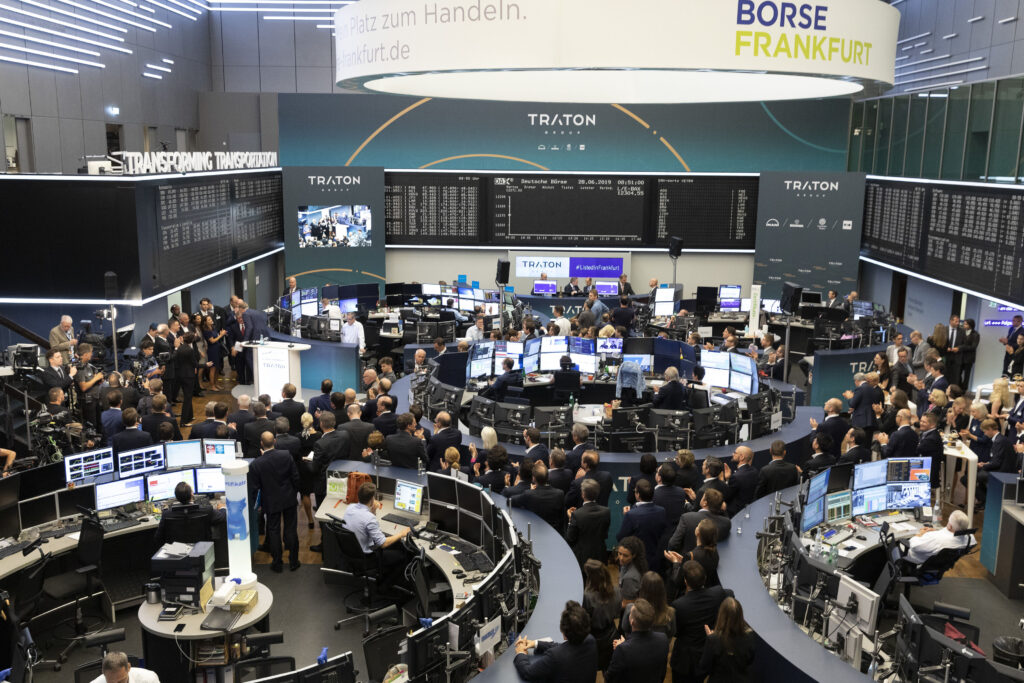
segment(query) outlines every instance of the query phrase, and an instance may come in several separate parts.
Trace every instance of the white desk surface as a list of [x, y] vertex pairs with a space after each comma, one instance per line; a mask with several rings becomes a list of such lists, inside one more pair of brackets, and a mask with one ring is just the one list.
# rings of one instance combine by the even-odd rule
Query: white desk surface
[[[162, 603], [152, 604], [144, 602], [139, 606], [138, 616], [141, 626], [148, 632], [161, 637], [183, 640], [198, 640], [224, 635], [223, 631], [204, 630], [199, 627], [208, 613], [200, 611], [194, 614], [188, 614], [186, 610], [176, 621], [159, 621], [158, 617], [163, 607]], [[258, 582], [256, 588], [258, 595], [257, 603], [249, 613], [243, 614], [228, 632], [232, 633], [238, 632], [253, 625], [268, 614], [273, 604], [273, 595], [269, 588]], [[178, 632], [174, 629], [183, 624], [184, 628]]]
[[974, 505], [976, 486], [978, 457], [965, 442], [958, 440], [952, 447], [944, 442], [944, 454], [946, 458], [946, 481], [941, 489], [951, 495], [956, 483], [954, 478], [955, 468], [953, 464], [953, 459], [961, 459], [965, 461], [966, 473], [968, 478], [966, 496], [966, 511], [969, 527], [973, 528]]
[[[886, 520], [887, 514], [879, 514], [870, 516], [878, 522], [879, 527], [870, 528], [855, 522], [850, 522], [854, 528], [852, 536], [838, 544], [838, 557], [844, 562], [838, 563], [841, 568], [845, 568], [858, 558], [864, 553], [880, 546], [880, 524]], [[924, 527], [922, 523], [914, 521], [911, 515], [904, 512], [908, 519], [900, 524], [907, 525], [897, 528], [890, 524], [890, 531], [897, 540], [907, 539], [917, 534]], [[813, 545], [815, 539], [802, 536], [800, 540], [804, 547], [808, 548]], [[831, 548], [828, 544], [822, 543], [823, 547], [827, 550]], [[866, 540], [857, 539], [856, 536], [864, 536]], [[844, 549], [853, 546], [849, 551]]]

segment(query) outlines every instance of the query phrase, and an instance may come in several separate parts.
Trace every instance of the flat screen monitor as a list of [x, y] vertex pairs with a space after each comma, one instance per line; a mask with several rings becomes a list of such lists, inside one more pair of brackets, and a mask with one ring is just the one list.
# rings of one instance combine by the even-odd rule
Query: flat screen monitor
[[857, 320], [863, 317], [873, 318], [874, 312], [872, 302], [860, 300], [859, 299], [853, 301], [851, 305], [851, 313], [854, 319]]
[[673, 302], [676, 297], [676, 291], [674, 287], [660, 287], [655, 290], [654, 302]]
[[720, 311], [739, 312], [741, 307], [741, 298], [725, 298], [720, 300]]
[[620, 338], [600, 338], [596, 340], [596, 353], [614, 357], [621, 356], [623, 351], [623, 340]]
[[524, 344], [524, 356], [527, 356], [539, 354], [541, 345], [544, 338], [538, 338], [528, 339]]
[[195, 473], [194, 469], [188, 469], [169, 472], [152, 473], [146, 476], [148, 499], [156, 501], [166, 500], [174, 497], [174, 489], [181, 482], [187, 483], [194, 492], [196, 490]]
[[718, 299], [741, 299], [741, 285], [730, 285], [720, 285], [718, 289]]
[[921, 458], [899, 459], [886, 459], [887, 467], [887, 483], [911, 482], [929, 482], [931, 473], [931, 456]]
[[199, 494], [216, 494], [225, 492], [225, 478], [222, 469], [214, 467], [199, 467], [194, 470], [196, 483], [195, 492]]
[[848, 490], [827, 494], [825, 498], [826, 520], [829, 524], [849, 520], [852, 513], [852, 492]]
[[623, 354], [622, 359], [625, 362], [633, 362], [638, 364], [643, 372], [651, 372], [653, 363], [653, 355], [649, 354]]
[[722, 352], [708, 351], [701, 352], [701, 365], [706, 369], [722, 369], [728, 371], [730, 368], [730, 354]]
[[0, 479], [0, 508], [5, 508], [9, 506], [14, 506], [18, 503], [20, 496], [20, 475], [18, 476], [11, 476]]
[[221, 466], [230, 461], [236, 458], [237, 441], [226, 439], [203, 439], [204, 461], [206, 465], [210, 465]]
[[822, 301], [821, 293], [804, 290], [801, 294], [800, 304], [820, 305]]
[[112, 482], [97, 484], [95, 488], [96, 510], [105, 510], [141, 502], [146, 499], [145, 476], [137, 476]]
[[481, 489], [471, 484], [461, 483], [457, 485], [457, 491], [459, 506], [463, 510], [478, 515], [482, 515], [482, 504], [481, 499], [483, 495]]
[[773, 313], [777, 314], [781, 313], [780, 303], [780, 299], [762, 299], [761, 301], [762, 309], [769, 313]]
[[801, 533], [806, 533], [823, 522], [824, 518], [824, 498], [820, 498], [804, 506], [801, 518]]
[[121, 452], [117, 454], [118, 468], [118, 476], [123, 478], [165, 469], [164, 450], [163, 443], [153, 446]]
[[[17, 487], [20, 479], [20, 491], [15, 491], [13, 498], [14, 502], [19, 498], [31, 498], [42, 494], [66, 488], [65, 466], [62, 461], [23, 471], [16, 477], [9, 477], [1, 481], [15, 480], [13, 485]], [[0, 507], [5, 507], [4, 503], [0, 500]], [[70, 456], [66, 455], [65, 459]]]
[[440, 297], [442, 294], [441, 290], [441, 286], [437, 284], [432, 284], [426, 283], [421, 285], [422, 293], [423, 297]]
[[576, 369], [585, 374], [596, 374], [598, 367], [598, 359], [595, 355], [571, 353], [570, 356]]
[[885, 511], [887, 508], [887, 485], [883, 484], [882, 485], [873, 487], [853, 490], [852, 499], [852, 515], [857, 516], [871, 514]]
[[166, 467], [170, 469], [201, 466], [203, 462], [202, 440], [196, 439], [197, 440], [177, 441], [178, 442], [171, 441], [164, 444], [165, 451]]
[[455, 506], [458, 505], [458, 500], [456, 488], [456, 480], [450, 476], [432, 473], [428, 475], [428, 496], [431, 503], [437, 502]]
[[539, 370], [542, 372], [554, 372], [560, 370], [560, 365], [561, 357], [567, 354], [557, 353], [540, 353]]
[[931, 505], [931, 490], [929, 482], [917, 483], [904, 482], [887, 484], [887, 508], [896, 510], [905, 509], [911, 509]]
[[[436, 503], [432, 501], [429, 507], [429, 515], [430, 521], [435, 523], [440, 531], [446, 532], [454, 534], [458, 534], [458, 517], [459, 511], [457, 506], [443, 503]], [[456, 480], [451, 477], [447, 477], [454, 483]]]
[[541, 338], [541, 346], [540, 351], [543, 353], [554, 353], [565, 354], [569, 352], [568, 343], [568, 338], [563, 336], [553, 336], [547, 335]]
[[728, 388], [729, 384], [730, 374], [727, 369], [713, 368], [709, 368], [705, 367], [705, 374], [703, 379], [703, 383], [708, 386], [713, 387]]
[[112, 448], [104, 448], [96, 450], [73, 454], [65, 455], [64, 459], [65, 477], [66, 483], [70, 484], [93, 478], [97, 476], [110, 474], [114, 473], [114, 462]]
[[619, 293], [619, 283], [616, 281], [599, 281], [595, 283], [595, 288], [598, 292], [598, 296], [617, 296]]
[[595, 340], [581, 337], [567, 337], [569, 352], [575, 354], [593, 354], [595, 351]]
[[481, 519], [462, 510], [459, 510], [459, 534], [460, 538], [473, 545], [480, 546], [482, 542], [482, 531], [481, 527], [482, 523]]
[[17, 505], [11, 505], [10, 507], [0, 508], [0, 539], [13, 538], [17, 538], [21, 532], [20, 525], [19, 510]]
[[43, 525], [58, 520], [58, 513], [56, 495], [52, 493], [37, 498], [20, 501], [19, 506], [20, 525], [22, 530]]
[[420, 515], [422, 511], [423, 495], [423, 486], [415, 483], [399, 480], [395, 483], [394, 506], [396, 510], [413, 514]]
[[654, 307], [654, 317], [671, 317], [675, 311], [675, 302], [671, 301], [666, 302], [655, 302]]
[[300, 290], [301, 294], [300, 299], [300, 315], [314, 317], [319, 314], [320, 302], [319, 293], [317, 288], [304, 288]]
[[740, 311], [743, 312], [749, 312], [751, 304], [751, 298], [741, 298]]
[[80, 485], [73, 488], [67, 488], [57, 492], [58, 504], [58, 510], [60, 517], [64, 518], [82, 514], [79, 506], [92, 510], [96, 508], [95, 488], [91, 485]]
[[524, 355], [522, 363], [522, 369], [524, 373], [536, 373], [539, 369], [539, 356], [535, 354], [536, 355]]
[[492, 373], [492, 362], [491, 358], [484, 358], [472, 360], [467, 364], [467, 377], [474, 378], [485, 376], [490, 376]]
[[875, 461], [857, 464], [854, 469], [854, 479], [853, 488], [857, 490], [876, 487], [887, 483], [887, 476], [888, 464], [886, 460]]
[[655, 341], [653, 337], [629, 337], [623, 340], [623, 354], [642, 355], [655, 354]]
[[290, 309], [297, 312], [301, 310], [302, 298], [302, 294], [301, 290], [295, 290], [291, 295], [291, 304]]
[[339, 308], [343, 314], [358, 312], [358, 298], [349, 298], [347, 299], [339, 299], [338, 304]]
[[757, 379], [755, 375], [744, 374], [736, 371], [730, 373], [729, 382], [729, 390], [747, 395], [757, 393]]
[[807, 498], [809, 502], [819, 499], [826, 494], [828, 485], [828, 479], [830, 471], [827, 469], [822, 472], [814, 476], [810, 481]]
[[553, 295], [557, 293], [557, 282], [546, 280], [534, 280], [533, 293], [539, 295]]
[[281, 297], [279, 303], [279, 307], [285, 310], [290, 310], [291, 306], [291, 297], [287, 295]]

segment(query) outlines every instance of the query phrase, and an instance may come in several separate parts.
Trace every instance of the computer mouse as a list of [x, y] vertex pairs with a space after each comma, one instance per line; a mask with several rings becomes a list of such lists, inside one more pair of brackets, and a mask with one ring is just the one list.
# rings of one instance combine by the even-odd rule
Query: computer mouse
[[855, 538], [858, 540], [865, 541], [868, 539], [865, 536], [861, 535], [857, 535]]
[[436, 543], [432, 542], [431, 542], [429, 546], [430, 551], [431, 550], [434, 550], [436, 547]]

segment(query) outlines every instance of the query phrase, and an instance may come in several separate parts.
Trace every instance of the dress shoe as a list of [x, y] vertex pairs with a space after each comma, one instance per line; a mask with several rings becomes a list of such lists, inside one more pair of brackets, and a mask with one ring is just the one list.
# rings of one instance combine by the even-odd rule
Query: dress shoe
[[265, 543], [258, 546], [257, 550], [263, 552], [270, 552], [269, 546]]
[[273, 563], [275, 564], [271, 564], [270, 568], [272, 572], [278, 573], [282, 573], [283, 571], [283, 565], [280, 563]]
[[322, 544], [318, 544], [316, 545], [311, 545], [309, 549], [312, 552], [318, 553], [322, 553], [323, 551], [323, 546]]
[[293, 562], [295, 563], [290, 563], [289, 567], [290, 571], [296, 571], [301, 566], [301, 562]]

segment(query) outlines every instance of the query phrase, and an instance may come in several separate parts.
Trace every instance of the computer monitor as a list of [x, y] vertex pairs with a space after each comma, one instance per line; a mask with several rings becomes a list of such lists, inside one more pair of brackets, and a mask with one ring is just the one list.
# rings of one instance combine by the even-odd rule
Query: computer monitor
[[0, 508], [5, 508], [10, 506], [14, 506], [18, 503], [20, 496], [20, 475], [18, 476], [11, 476], [0, 479]]
[[212, 465], [221, 466], [237, 457], [236, 453], [237, 449], [237, 442], [229, 439], [203, 439], [204, 461], [206, 465]]
[[563, 336], [554, 336], [546, 335], [541, 338], [540, 353], [550, 353], [567, 354], [569, 351], [568, 338]]
[[856, 516], [872, 514], [885, 511], [887, 508], [887, 485], [883, 484], [882, 485], [868, 488], [854, 489], [852, 497], [852, 514]]
[[467, 366], [467, 378], [478, 378], [492, 375], [492, 360], [489, 356], [484, 358], [471, 359]]
[[279, 308], [290, 311], [291, 305], [291, 298], [288, 294], [280, 298], [279, 303]]
[[842, 463], [831, 466], [827, 493], [831, 493], [852, 488], [853, 470], [853, 463]]
[[750, 312], [751, 300], [750, 298], [741, 298], [740, 311], [743, 312]]
[[456, 489], [456, 481], [453, 477], [441, 474], [429, 473], [427, 485], [428, 497], [431, 503], [437, 502], [455, 506], [458, 505], [458, 497]]
[[595, 284], [595, 288], [598, 293], [598, 296], [606, 296], [604, 297], [617, 296], [619, 293], [619, 283], [616, 281], [597, 281]]
[[824, 521], [824, 499], [820, 498], [804, 506], [801, 521], [801, 533], [806, 533]]
[[872, 302], [860, 300], [859, 299], [853, 301], [851, 305], [851, 313], [854, 320], [858, 320], [863, 317], [873, 318], [874, 312]]
[[655, 317], [671, 317], [675, 312], [675, 302], [671, 301], [666, 302], [655, 302], [653, 308], [653, 313]]
[[911, 482], [929, 482], [931, 473], [931, 457], [899, 459], [887, 459], [887, 483]]
[[730, 375], [728, 369], [712, 368], [705, 367], [705, 374], [703, 380], [704, 384], [711, 387], [729, 388]]
[[478, 516], [482, 515], [482, 493], [481, 489], [469, 483], [459, 482], [457, 485], [457, 496], [460, 509]]
[[79, 506], [89, 509], [95, 509], [96, 505], [95, 490], [93, 485], [79, 485], [72, 488], [63, 489], [57, 492], [58, 504], [58, 510], [60, 517], [64, 518], [82, 514]]
[[800, 304], [820, 305], [822, 301], [821, 293], [804, 290], [801, 294]]
[[854, 476], [853, 489], [857, 490], [876, 487], [887, 483], [887, 475], [888, 465], [885, 459], [876, 461], [856, 464], [854, 470]]
[[569, 355], [573, 362], [575, 369], [585, 374], [596, 374], [598, 367], [598, 359], [595, 355], [573, 353]]
[[73, 454], [68, 454], [64, 456], [65, 479], [67, 484], [76, 483], [102, 475], [113, 474], [114, 470], [114, 461], [112, 448], [104, 448], [96, 450]]
[[394, 506], [396, 510], [413, 514], [420, 515], [422, 510], [423, 496], [423, 486], [415, 483], [399, 480], [397, 480], [395, 485]]
[[780, 303], [780, 299], [762, 299], [761, 301], [762, 309], [767, 312], [776, 314], [781, 313]]
[[[22, 471], [17, 477], [9, 477], [2, 481], [13, 480], [16, 487], [20, 479], [20, 492], [15, 492], [13, 498], [14, 502], [19, 498], [32, 498], [46, 493], [64, 489], [66, 485], [65, 467], [62, 461]], [[0, 507], [4, 507], [4, 503], [0, 502]], [[65, 459], [70, 456], [66, 455]]]
[[848, 490], [826, 494], [825, 500], [826, 518], [827, 523], [832, 524], [838, 522], [849, 520], [852, 514], [852, 492]]
[[614, 357], [618, 357], [622, 355], [623, 349], [623, 339], [619, 338], [600, 338], [596, 340], [596, 353]]
[[536, 295], [553, 295], [557, 293], [557, 282], [546, 280], [535, 280], [533, 286], [533, 293]]
[[355, 672], [351, 652], [329, 658], [325, 663], [312, 665], [295, 672], [297, 683], [331, 683], [355, 680]]
[[720, 300], [720, 311], [739, 312], [741, 307], [741, 298], [725, 298]]
[[141, 502], [146, 499], [145, 476], [137, 476], [112, 482], [96, 484], [95, 488], [96, 510], [105, 510]]
[[826, 469], [813, 477], [810, 481], [807, 498], [808, 502], [816, 500], [826, 494], [828, 486], [828, 479], [830, 471]]
[[562, 356], [568, 354], [554, 353], [541, 353], [539, 361], [539, 368], [540, 372], [554, 372], [560, 370], [561, 366], [560, 364]]
[[58, 517], [56, 494], [51, 493], [32, 499], [20, 501], [18, 505], [21, 529], [23, 530], [56, 521]]
[[855, 613], [857, 625], [860, 633], [854, 632], [855, 636], [859, 638], [861, 633], [870, 637], [874, 634], [877, 627], [881, 600], [879, 595], [845, 574], [838, 572], [839, 584], [835, 604], [845, 606], [851, 603], [851, 598], [856, 598], [857, 609]]
[[203, 452], [201, 439], [181, 441], [169, 441], [164, 444], [165, 453], [166, 467], [170, 469], [201, 466], [203, 463]]
[[676, 298], [676, 288], [669, 286], [657, 288], [655, 291], [654, 302], [673, 302]]
[[319, 306], [320, 302], [319, 293], [317, 288], [302, 288], [300, 299], [300, 314], [304, 316], [314, 317], [319, 314]]
[[222, 469], [214, 467], [200, 467], [195, 469], [195, 477], [196, 481], [195, 492], [199, 494], [212, 494], [223, 493], [225, 490], [225, 478]]
[[[430, 521], [435, 523], [441, 531], [454, 534], [458, 534], [458, 516], [459, 510], [455, 505], [451, 505], [444, 503], [436, 502], [432, 499], [429, 508], [429, 515]], [[454, 483], [456, 480], [451, 477], [447, 477]]]
[[638, 364], [643, 372], [651, 372], [653, 365], [653, 355], [649, 354], [623, 354], [622, 358], [623, 362], [633, 362]]
[[338, 304], [339, 308], [343, 314], [358, 312], [358, 298], [349, 298], [347, 299], [339, 299]]
[[158, 444], [128, 451], [123, 451], [117, 454], [118, 468], [118, 476], [123, 478], [165, 469], [164, 450], [163, 444]]
[[718, 299], [741, 299], [741, 285], [729, 285], [720, 285], [718, 289]]
[[17, 538], [21, 530], [20, 525], [19, 510], [17, 505], [0, 508], [0, 539], [11, 538]]
[[175, 487], [182, 482], [187, 483], [194, 493], [196, 489], [195, 474], [194, 468], [169, 472], [151, 473], [146, 478], [148, 500], [159, 501], [166, 500], [174, 497]]
[[459, 512], [459, 536], [464, 540], [476, 546], [480, 546], [482, 542], [482, 531], [481, 527], [482, 523], [481, 518], [461, 510]]
[[931, 505], [931, 488], [928, 482], [917, 483], [904, 482], [887, 484], [887, 508], [895, 510], [906, 509], [912, 509]]
[[291, 302], [290, 309], [297, 314], [301, 313], [302, 294], [301, 290], [295, 290], [291, 295]]
[[747, 395], [757, 393], [757, 379], [756, 375], [734, 371], [730, 373], [728, 386], [730, 390]]

